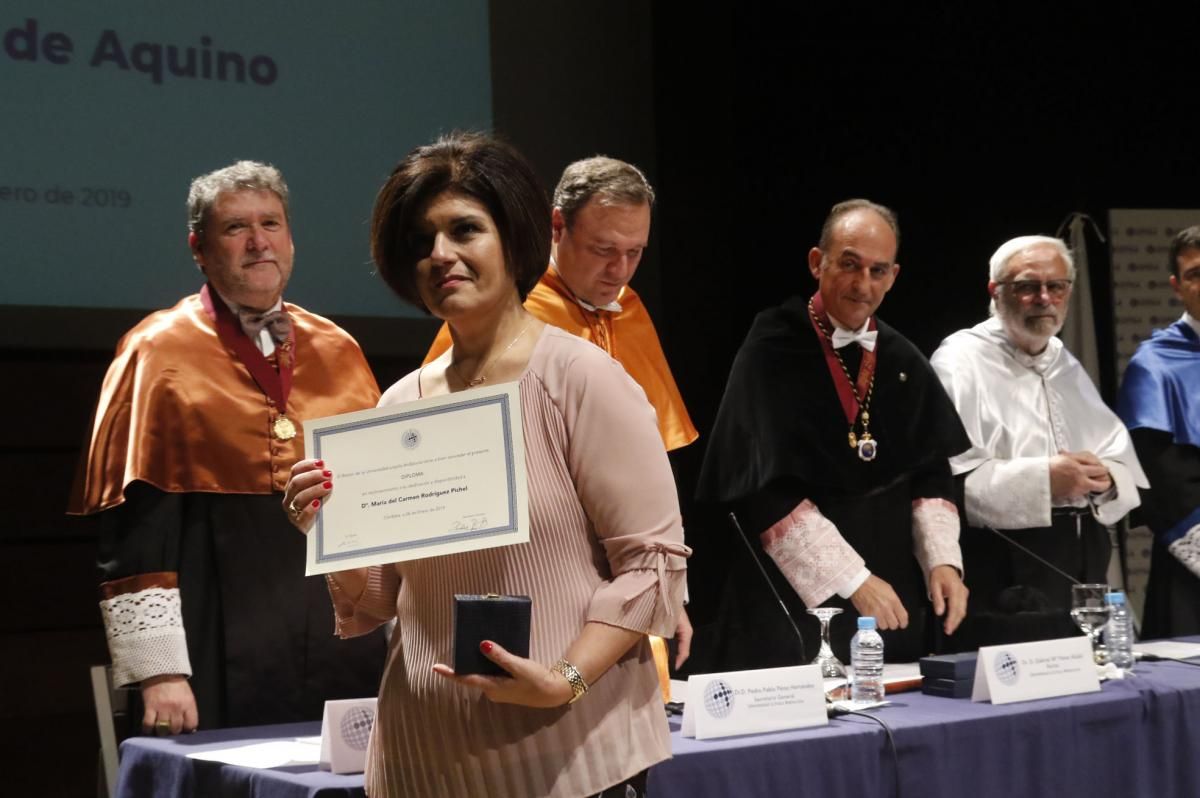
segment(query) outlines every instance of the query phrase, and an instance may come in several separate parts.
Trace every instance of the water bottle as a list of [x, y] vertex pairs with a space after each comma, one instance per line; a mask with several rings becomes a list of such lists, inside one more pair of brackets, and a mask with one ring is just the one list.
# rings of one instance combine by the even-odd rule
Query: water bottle
[[1105, 594], [1105, 602], [1111, 612], [1104, 633], [1105, 645], [1109, 661], [1124, 671], [1131, 671], [1134, 663], [1133, 652], [1134, 636], [1131, 613], [1124, 592], [1114, 591]]
[[870, 615], [857, 618], [857, 631], [851, 642], [851, 663], [852, 667], [851, 700], [855, 702], [872, 703], [884, 700], [883, 669], [884, 659], [882, 638], [876, 629], [876, 619]]

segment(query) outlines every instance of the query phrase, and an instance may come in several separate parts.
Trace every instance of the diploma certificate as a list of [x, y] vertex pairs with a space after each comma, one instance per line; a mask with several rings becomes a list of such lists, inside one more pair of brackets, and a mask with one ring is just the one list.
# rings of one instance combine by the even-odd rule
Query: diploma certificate
[[307, 456], [323, 460], [334, 472], [334, 488], [307, 537], [307, 575], [529, 542], [527, 491], [519, 386], [515, 382], [402, 404], [307, 421], [304, 425]]

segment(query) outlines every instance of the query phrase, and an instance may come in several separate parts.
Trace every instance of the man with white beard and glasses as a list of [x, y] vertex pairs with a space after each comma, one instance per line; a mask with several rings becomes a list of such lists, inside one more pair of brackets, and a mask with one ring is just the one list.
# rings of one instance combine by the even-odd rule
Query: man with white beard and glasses
[[1072, 254], [1060, 239], [1041, 236], [1023, 236], [1004, 243], [991, 258], [988, 291], [992, 299], [990, 319], [952, 334], [940, 345], [931, 362], [957, 408], [973, 447], [950, 460], [958, 482], [965, 578], [971, 589], [967, 618], [953, 643], [960, 649], [1078, 634], [1069, 617], [1072, 582], [1105, 582], [1112, 546], [1106, 526], [1116, 523], [1141, 503], [1137, 488], [1148, 486], [1125, 426], [1104, 403], [1081, 365], [1056, 336], [1065, 322], [1074, 274]]

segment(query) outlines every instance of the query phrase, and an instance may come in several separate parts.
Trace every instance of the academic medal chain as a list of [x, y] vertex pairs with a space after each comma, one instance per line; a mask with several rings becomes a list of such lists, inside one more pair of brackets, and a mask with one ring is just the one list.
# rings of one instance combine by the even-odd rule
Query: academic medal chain
[[[873, 461], [877, 454], [878, 444], [873, 438], [869, 430], [870, 418], [869, 407], [873, 393], [874, 375], [872, 374], [867, 390], [865, 400], [859, 398], [852, 382], [851, 388], [861, 408], [856, 421], [861, 421], [862, 431], [861, 435], [856, 435], [855, 428], [857, 423], [851, 422], [848, 434], [848, 441], [850, 448], [857, 449], [858, 457], [865, 462]], [[835, 351], [839, 362], [849, 382], [849, 373], [840, 355]]]
[[[832, 333], [827, 330], [819, 318], [812, 300], [807, 304], [811, 319], [818, 333], [825, 351], [827, 361], [835, 359], [840, 368], [840, 376], [831, 366], [830, 370], [839, 394], [848, 391], [853, 398], [853, 409], [846, 409], [849, 425], [847, 440], [850, 448], [856, 450], [861, 461], [870, 462], [877, 458], [878, 443], [870, 432], [870, 414], [869, 409], [873, 394], [874, 380], [874, 369], [871, 368], [864, 396], [860, 396], [857, 388], [841, 355], [832, 345]], [[861, 435], [855, 432], [861, 423]], [[844, 384], [840, 384], [839, 376], [844, 377]], [[843, 402], [845, 408], [848, 402]], [[869, 353], [864, 352], [864, 357]]]
[[[286, 399], [285, 405], [277, 408], [280, 414], [272, 424], [272, 430], [275, 437], [281, 441], [289, 441], [297, 435], [297, 428], [293, 422], [286, 414]], [[281, 368], [292, 363], [292, 340], [289, 338], [277, 347], [277, 358]]]
[[287, 401], [290, 393], [296, 352], [294, 338], [292, 334], [276, 346], [276, 369], [239, 326], [236, 318], [220, 298], [214, 299], [207, 284], [201, 289], [201, 300], [205, 309], [213, 319], [219, 339], [238, 359], [245, 367], [277, 415], [270, 425], [271, 434], [278, 441], [289, 441], [298, 435], [297, 425], [287, 414]]

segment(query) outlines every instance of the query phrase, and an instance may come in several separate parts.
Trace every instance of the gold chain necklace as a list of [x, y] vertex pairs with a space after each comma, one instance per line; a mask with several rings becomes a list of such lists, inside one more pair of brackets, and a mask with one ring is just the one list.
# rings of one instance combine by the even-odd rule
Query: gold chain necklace
[[450, 362], [450, 367], [461, 382], [468, 388], [476, 387], [486, 382], [490, 368], [510, 350], [523, 337], [533, 320], [529, 320], [525, 324], [517, 335], [499, 354], [489, 359], [479, 371], [475, 377], [469, 380], [462, 375], [453, 359]]
[[[851, 449], [858, 449], [860, 458], [868, 461], [874, 459], [875, 444], [869, 429], [870, 417], [869, 408], [873, 394], [875, 372], [872, 372], [868, 385], [865, 399], [859, 396], [855, 380], [851, 376], [847, 367], [840, 353], [832, 344], [832, 333], [826, 329], [817, 316], [810, 298], [808, 305], [808, 310], [813, 323], [827, 340], [849, 384], [851, 392], [860, 408], [858, 419], [850, 423], [848, 434], [848, 443]], [[860, 418], [862, 423], [862, 436], [856, 435], [855, 428]], [[862, 444], [868, 444], [866, 448], [870, 452], [864, 451]]]

